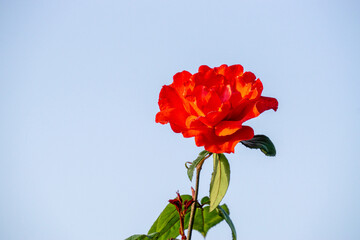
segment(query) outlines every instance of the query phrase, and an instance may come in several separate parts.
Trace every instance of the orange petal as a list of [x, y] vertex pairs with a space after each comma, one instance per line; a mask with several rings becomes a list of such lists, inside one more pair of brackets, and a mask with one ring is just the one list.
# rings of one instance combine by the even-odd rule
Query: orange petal
[[234, 133], [240, 129], [242, 128], [243, 121], [221, 121], [215, 128], [215, 134], [218, 136], [225, 136], [230, 135]]
[[257, 79], [252, 86], [252, 89], [250, 93], [246, 97], [250, 99], [250, 100], [258, 98], [261, 94], [263, 89], [263, 86], [261, 81], [259, 80], [261, 79]]
[[209, 113], [205, 115], [207, 116], [199, 117], [199, 120], [207, 126], [209, 127], [213, 127], [217, 125], [218, 123], [226, 118], [229, 113], [230, 109], [230, 104], [224, 104], [219, 111], [217, 111], [209, 112]]
[[215, 67], [214, 70], [217, 74], [224, 75], [225, 75], [225, 72], [228, 67], [228, 65], [224, 64], [219, 67]]
[[201, 134], [195, 136], [195, 142], [197, 146], [204, 146], [205, 150], [209, 151], [213, 153], [233, 153], [234, 151], [235, 146], [241, 141], [246, 140], [253, 138], [254, 134], [252, 127], [244, 126], [239, 130], [232, 135], [224, 136], [217, 136], [212, 129], [208, 130], [208, 131]]

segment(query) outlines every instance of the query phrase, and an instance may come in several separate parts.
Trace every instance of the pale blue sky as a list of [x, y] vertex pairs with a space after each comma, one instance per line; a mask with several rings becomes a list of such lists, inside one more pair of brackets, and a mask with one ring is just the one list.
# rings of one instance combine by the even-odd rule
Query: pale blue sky
[[[254, 72], [264, 83], [264, 96], [276, 97], [280, 103], [278, 112], [269, 111], [248, 122], [258, 134], [267, 134], [276, 145], [278, 154], [275, 158], [267, 158], [259, 151], [247, 149], [240, 144], [236, 147], [235, 154], [228, 155], [232, 172], [229, 190], [223, 201], [228, 204], [240, 240], [360, 240], [360, 158], [358, 153], [360, 129], [359, 69], [360, 65], [360, 4], [356, 1], [199, 1], [195, 0], [131, 1], [76, 1], [1, 1], [0, 8], [0, 240], [120, 240], [136, 233], [146, 233], [169, 199], [174, 198], [178, 189], [181, 193], [190, 193], [190, 183], [187, 178], [183, 162], [193, 160], [202, 149], [195, 146], [193, 139], [185, 139], [171, 131], [169, 127], [154, 123], [159, 92], [163, 84], [170, 84], [175, 73], [184, 70], [195, 72], [199, 65], [206, 64], [213, 67], [223, 64], [242, 64], [246, 70]], [[230, 239], [231, 233], [227, 225], [223, 223], [208, 232], [207, 240]], [[200, 186], [200, 197], [208, 193], [212, 161], [205, 163]], [[201, 239], [200, 234], [194, 234], [194, 239]]]

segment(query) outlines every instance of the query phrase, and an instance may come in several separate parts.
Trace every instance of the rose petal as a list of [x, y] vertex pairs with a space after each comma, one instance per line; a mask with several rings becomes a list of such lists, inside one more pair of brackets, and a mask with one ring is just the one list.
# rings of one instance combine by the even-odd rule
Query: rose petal
[[242, 103], [244, 107], [241, 109], [239, 106], [238, 109], [240, 111], [233, 111], [230, 116], [231, 117], [227, 117], [227, 120], [240, 121], [244, 122], [250, 119], [254, 118], [258, 116], [263, 112], [267, 110], [274, 109], [272, 110], [276, 111], [278, 106], [278, 101], [274, 98], [266, 97], [262, 97], [262, 95], [259, 99], [255, 100], [249, 100], [245, 101]]
[[216, 74], [216, 72], [215, 71], [211, 69], [212, 70], [197, 73], [193, 75], [193, 80], [195, 84], [195, 86], [205, 86], [209, 88], [213, 87], [214, 86], [220, 86], [224, 84], [224, 76]]
[[238, 65], [233, 65], [228, 67], [225, 71], [224, 75], [226, 78], [227, 79], [232, 80], [236, 78], [237, 76], [241, 76], [243, 73], [243, 69], [242, 65], [236, 64]]
[[228, 104], [224, 104], [219, 111], [217, 111], [209, 112], [206, 116], [202, 117], [199, 117], [199, 120], [203, 123], [209, 127], [213, 127], [215, 126], [221, 121], [226, 118], [230, 110], [230, 105]]
[[173, 79], [173, 83], [170, 86], [174, 88], [178, 92], [180, 96], [184, 96], [190, 83], [190, 79], [192, 75], [192, 74], [187, 71], [183, 71], [174, 75]]
[[193, 137], [198, 135], [205, 134], [212, 128], [210, 128], [203, 123], [198, 119], [194, 119], [190, 124], [190, 127], [186, 129], [183, 129], [182, 133], [185, 138]]
[[210, 90], [207, 97], [207, 103], [203, 106], [204, 112], [206, 115], [210, 112], [219, 112], [222, 105], [223, 104], [220, 98], [216, 92], [212, 90]]
[[225, 72], [228, 67], [228, 65], [224, 64], [219, 67], [215, 67], [214, 70], [217, 74], [224, 75], [225, 75]]
[[229, 101], [231, 97], [232, 94], [232, 90], [230, 84], [226, 84], [228, 85], [224, 85], [221, 89], [220, 87], [218, 94], [222, 102], [225, 103]]
[[258, 111], [260, 115], [263, 112], [267, 110], [272, 109], [275, 111], [277, 111], [278, 107], [278, 103], [277, 99], [274, 98], [261, 96], [259, 100], [256, 104], [257, 111]]
[[159, 99], [159, 103], [160, 111], [156, 116], [155, 121], [159, 123], [165, 124], [169, 122], [175, 124], [177, 127], [174, 128], [180, 127], [181, 128], [187, 127], [185, 125], [186, 120], [189, 115], [185, 110], [182, 99], [181, 99], [176, 91], [176, 90], [171, 87], [167, 86], [163, 86], [163, 87], [160, 93]]
[[205, 72], [213, 69], [211, 69], [211, 68], [206, 65], [203, 65], [199, 67], [198, 72]]
[[256, 79], [256, 77], [254, 73], [250, 72], [245, 72], [243, 75], [243, 81], [246, 83], [251, 83], [255, 81]]
[[251, 139], [254, 135], [253, 129], [252, 128], [247, 126], [243, 126], [240, 130], [231, 135], [225, 136], [217, 136], [212, 129], [195, 136], [195, 142], [197, 146], [204, 146], [207, 151], [215, 153], [233, 153], [235, 147], [238, 142]]
[[230, 135], [234, 133], [240, 129], [242, 128], [243, 121], [221, 121], [215, 128], [215, 134], [218, 136], [225, 136]]

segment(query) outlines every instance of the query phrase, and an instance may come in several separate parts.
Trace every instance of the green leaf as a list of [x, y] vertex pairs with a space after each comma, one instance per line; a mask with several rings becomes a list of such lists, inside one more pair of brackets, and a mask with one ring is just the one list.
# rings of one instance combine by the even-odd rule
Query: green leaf
[[[224, 217], [216, 211], [209, 212], [209, 206], [207, 206], [202, 208], [197, 208], [195, 215], [193, 229], [196, 230], [201, 233], [204, 238], [205, 238], [209, 230], [216, 225], [224, 220]], [[185, 220], [185, 224], [184, 224], [186, 229], [188, 228], [188, 224], [190, 213], [186, 215]], [[224, 204], [223, 203], [222, 208], [229, 213], [228, 207]]]
[[209, 197], [206, 196], [201, 199], [201, 203], [202, 205], [207, 204], [209, 204], [210, 200]]
[[214, 167], [211, 180], [210, 187], [210, 212], [214, 210], [219, 204], [225, 195], [229, 185], [230, 177], [230, 168], [229, 163], [227, 159], [224, 154], [214, 154]]
[[[173, 205], [169, 203], [162, 212], [157, 219], [153, 224], [148, 233], [149, 234], [151, 234], [157, 232], [159, 233], [158, 238], [155, 240], [166, 240], [170, 238], [176, 238], [179, 234], [180, 222], [179, 215], [174, 205]], [[192, 196], [188, 195], [181, 195], [181, 197], [184, 201], [192, 199]]]
[[[217, 211], [211, 211], [210, 213], [210, 206], [207, 206], [203, 208], [204, 226], [203, 228], [204, 230], [203, 234], [201, 231], [201, 234], [205, 237], [208, 232], [211, 228], [215, 226], [219, 223], [223, 221], [224, 219], [222, 215], [219, 215]], [[226, 205], [225, 204], [221, 205], [228, 211], [229, 211]], [[194, 229], [196, 229], [195, 227]]]
[[196, 167], [200, 162], [200, 161], [204, 159], [207, 154], [209, 154], [209, 152], [205, 150], [201, 152], [200, 152], [197, 158], [196, 157], [196, 161], [195, 159], [190, 166], [187, 171], [188, 176], [190, 180], [191, 182], [192, 180], [194, 171]]
[[270, 139], [267, 136], [263, 135], [255, 135], [252, 139], [244, 141], [241, 141], [241, 143], [247, 147], [254, 149], [259, 149], [267, 156], [275, 156], [276, 154], [276, 150], [274, 145]]
[[[134, 235], [125, 240], [166, 240], [171, 238], [175, 238], [179, 236], [179, 232], [180, 224], [178, 212], [176, 210], [175, 206], [169, 203], [162, 212], [153, 224], [148, 233], [148, 235]], [[210, 211], [210, 206], [200, 207], [199, 204], [195, 214], [193, 229], [198, 231], [205, 237], [210, 229], [219, 223], [225, 220], [225, 215], [218, 211]], [[184, 226], [187, 230], [189, 221], [190, 213], [190, 208], [185, 217]], [[201, 201], [203, 205], [209, 205], [209, 197], [203, 197]], [[229, 210], [226, 204], [221, 205], [221, 207], [228, 217], [229, 214]], [[189, 195], [181, 195], [181, 197], [184, 201], [193, 198]]]
[[232, 221], [229, 216], [229, 211], [226, 211], [222, 206], [218, 206], [217, 208], [228, 224], [232, 232], [232, 234], [233, 240], [236, 240], [237, 238], [236, 230], [234, 225]]
[[159, 235], [159, 233], [157, 232], [147, 235], [143, 234], [140, 234], [134, 235], [124, 240], [157, 240]]
[[[178, 212], [176, 210], [175, 206], [169, 203], [162, 212], [149, 230], [148, 235], [134, 235], [125, 240], [166, 240], [171, 238], [175, 238], [179, 236], [179, 232], [180, 224]], [[208, 205], [202, 208], [198, 205], [196, 211], [194, 221], [193, 229], [198, 231], [205, 237], [210, 229], [225, 219], [224, 215], [219, 211], [210, 211], [209, 202], [209, 197], [203, 197], [201, 201], [203, 205]], [[190, 213], [190, 208], [185, 217], [184, 226], [187, 230], [189, 221]], [[225, 203], [221, 207], [228, 216], [229, 210]], [[189, 195], [181, 195], [181, 197], [184, 201], [193, 198]]]

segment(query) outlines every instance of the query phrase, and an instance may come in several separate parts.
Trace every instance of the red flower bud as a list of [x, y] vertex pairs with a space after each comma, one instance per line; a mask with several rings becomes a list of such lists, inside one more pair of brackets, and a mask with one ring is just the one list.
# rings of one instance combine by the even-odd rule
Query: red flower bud
[[170, 203], [174, 205], [179, 213], [180, 214], [182, 210], [182, 208], [183, 202], [181, 197], [178, 191], [177, 193], [177, 197], [175, 199], [169, 200]]

